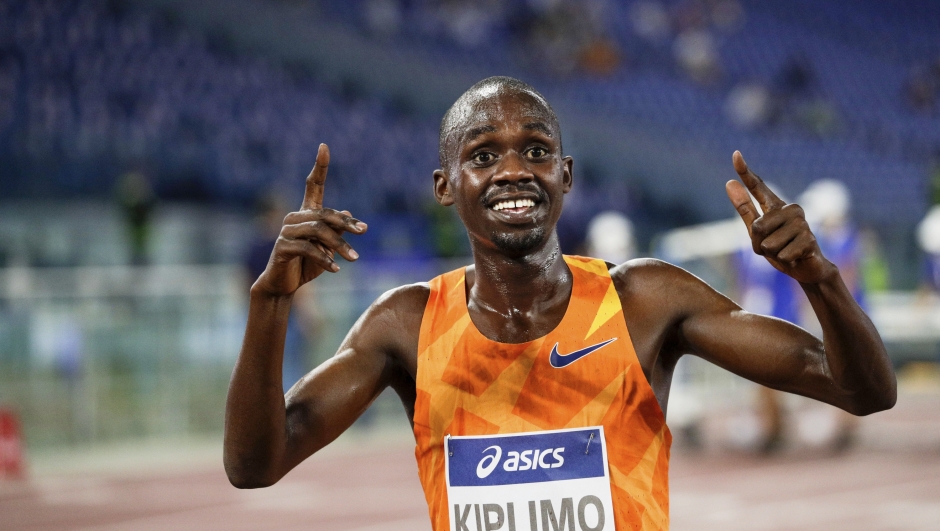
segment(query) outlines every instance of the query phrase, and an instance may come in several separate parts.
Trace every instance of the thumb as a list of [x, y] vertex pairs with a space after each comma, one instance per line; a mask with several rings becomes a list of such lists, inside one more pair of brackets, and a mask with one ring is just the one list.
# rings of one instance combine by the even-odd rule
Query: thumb
[[725, 184], [726, 192], [735, 209], [743, 220], [750, 236], [752, 223], [759, 215], [746, 188], [738, 180], [730, 180]]

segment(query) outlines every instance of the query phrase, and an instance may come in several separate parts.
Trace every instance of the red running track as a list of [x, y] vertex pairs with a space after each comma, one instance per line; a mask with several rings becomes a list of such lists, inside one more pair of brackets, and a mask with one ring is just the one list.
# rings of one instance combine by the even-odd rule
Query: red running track
[[[310, 459], [272, 488], [245, 492], [230, 487], [219, 465], [208, 462], [188, 470], [159, 473], [100, 473], [41, 477], [27, 482], [0, 482], [0, 529], [23, 531], [58, 530], [118, 531], [172, 530], [227, 531], [271, 529], [333, 531], [428, 531], [426, 510], [410, 447], [397, 443], [383, 450], [366, 444]], [[770, 459], [737, 455], [676, 455], [672, 467], [672, 529], [676, 531], [745, 530], [858, 531], [873, 530], [936, 531], [940, 528], [940, 452], [883, 452], [859, 451], [836, 458], [786, 456]]]

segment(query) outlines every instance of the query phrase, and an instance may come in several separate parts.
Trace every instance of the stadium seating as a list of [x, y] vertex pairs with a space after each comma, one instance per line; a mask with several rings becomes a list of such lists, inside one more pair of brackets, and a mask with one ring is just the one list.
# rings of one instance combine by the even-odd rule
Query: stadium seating
[[[294, 195], [320, 141], [329, 142], [334, 154], [328, 200], [362, 213], [381, 213], [406, 220], [421, 214], [431, 199], [423, 170], [436, 166], [436, 119], [408, 114], [376, 96], [328, 87], [295, 68], [230, 47], [223, 38], [182, 27], [161, 13], [137, 9], [119, 9], [103, 0], [0, 2], [0, 162], [5, 168], [0, 191], [5, 197], [109, 195], [119, 174], [136, 167], [148, 173], [160, 197], [245, 206], [271, 191]], [[558, 72], [545, 69], [528, 36], [546, 8], [539, 2], [494, 3], [492, 13], [451, 3], [384, 0], [320, 1], [321, 15], [360, 29], [363, 39], [378, 39], [445, 66], [485, 62], [496, 70], [527, 73], [552, 100], [591, 109], [629, 123], [671, 131], [691, 145], [719, 153], [741, 148], [791, 196], [816, 177], [837, 178], [852, 186], [860, 219], [865, 223], [913, 225], [926, 207], [927, 166], [940, 146], [939, 115], [919, 113], [905, 103], [904, 89], [912, 68], [925, 65], [940, 54], [936, 46], [940, 7], [927, 3], [862, 1], [844, 5], [803, 0], [731, 2], [744, 14], [725, 28], [703, 19], [695, 27], [709, 33], [717, 44], [719, 73], [712, 83], [693, 81], [672, 58], [676, 35], [690, 12], [706, 13], [722, 2], [665, 2], [657, 5], [672, 19], [661, 42], [642, 36], [631, 22], [638, 2], [584, 2], [597, 36], [612, 39], [624, 59], [622, 67], [605, 76], [572, 73], [559, 82], [550, 82]], [[727, 112], [729, 93], [741, 82], [758, 83], [785, 99], [778, 119], [747, 130], [736, 125]], [[809, 88], [791, 99], [780, 85], [786, 66], [801, 60], [810, 78]], [[591, 186], [602, 186], [622, 177], [624, 168], [596, 167]], [[803, 123], [799, 113], [814, 111], [817, 102], [830, 121], [816, 126]], [[597, 196], [591, 191], [574, 202]]]

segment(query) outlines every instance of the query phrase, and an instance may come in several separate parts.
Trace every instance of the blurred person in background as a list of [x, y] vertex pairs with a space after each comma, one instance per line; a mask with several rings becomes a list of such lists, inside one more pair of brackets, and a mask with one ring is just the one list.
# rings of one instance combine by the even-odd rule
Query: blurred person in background
[[715, 84], [722, 74], [720, 66], [717, 43], [713, 34], [706, 28], [697, 27], [686, 30], [677, 36], [673, 45], [673, 52], [677, 63], [692, 80], [703, 85]]
[[940, 292], [940, 205], [933, 205], [918, 225], [916, 234], [918, 245], [925, 254], [925, 271], [924, 278], [925, 287], [934, 292]]
[[437, 203], [429, 201], [425, 208], [425, 212], [429, 222], [434, 255], [440, 258], [447, 258], [464, 257], [469, 255], [469, 249], [466, 241], [463, 237], [464, 230], [459, 218], [453, 211], [446, 209], [441, 209]]
[[614, 39], [610, 38], [605, 28], [609, 10], [607, 2], [599, 0], [580, 2], [569, 0], [553, 0], [549, 1], [534, 1], [523, 3], [514, 17], [527, 48], [526, 53], [535, 53], [539, 59], [534, 64], [554, 75], [567, 76], [577, 72], [581, 72], [600, 77], [609, 76], [618, 70], [622, 63], [622, 53]]
[[851, 210], [851, 197], [847, 186], [842, 182], [831, 179], [821, 179], [811, 183], [798, 199], [806, 214], [807, 221], [811, 226], [823, 252], [838, 266], [843, 280], [857, 301], [863, 308], [867, 307], [860, 269], [861, 254], [860, 247], [860, 234], [857, 228], [852, 222], [849, 214]]
[[[672, 52], [676, 63], [691, 80], [703, 86], [713, 86], [722, 79], [723, 72], [719, 54], [720, 37], [724, 34], [732, 33], [740, 29], [744, 20], [744, 13], [740, 4], [735, 0], [719, 0], [706, 2], [692, 1], [678, 2], [673, 9], [671, 23], [676, 28], [676, 35], [672, 45]], [[644, 13], [647, 22], [656, 21], [656, 2], [644, 2], [646, 8], [636, 10], [635, 14]], [[644, 26], [655, 27], [655, 24]]]
[[133, 265], [147, 265], [149, 261], [149, 250], [152, 228], [152, 215], [156, 204], [156, 200], [149, 179], [142, 171], [132, 171], [124, 174], [119, 180], [117, 187], [117, 200], [124, 216], [128, 246], [130, 253], [130, 260]]
[[[455, 206], [470, 238], [474, 264], [419, 283], [390, 290], [364, 312], [333, 358], [308, 374], [284, 395], [280, 391], [283, 352], [293, 297], [299, 287], [327, 272], [338, 273], [337, 254], [350, 262], [360, 257], [342, 234], [363, 234], [369, 227], [346, 211], [322, 205], [330, 153], [321, 143], [299, 212], [288, 214], [265, 270], [252, 286], [245, 338], [232, 378], [226, 409], [224, 461], [231, 484], [243, 488], [267, 487], [344, 432], [387, 386], [398, 392], [414, 428], [418, 466], [434, 530], [501, 527], [506, 519], [515, 522], [513, 503], [536, 520], [535, 497], [541, 496], [542, 527], [575, 519], [574, 499], [581, 527], [669, 529], [668, 472], [671, 436], [664, 420], [674, 366], [682, 355], [690, 352], [753, 381], [828, 402], [860, 416], [889, 408], [896, 402], [896, 378], [879, 335], [842, 281], [837, 267], [823, 256], [799, 206], [785, 204], [751, 171], [738, 151], [731, 162], [740, 180], [726, 183], [726, 192], [751, 238], [754, 251], [800, 282], [824, 329], [822, 341], [790, 323], [749, 313], [679, 267], [646, 258], [617, 265], [598, 259], [561, 255], [556, 229], [564, 198], [573, 185], [573, 159], [563, 155], [559, 122], [546, 100], [532, 86], [511, 78], [495, 77], [478, 82], [459, 98], [441, 120], [440, 168], [433, 173], [435, 197], [443, 207]], [[473, 501], [499, 493], [502, 503], [481, 505]], [[760, 215], [747, 193], [749, 189], [764, 210]], [[584, 476], [582, 467], [591, 467], [602, 475]], [[514, 447], [502, 462], [502, 444]], [[559, 478], [598, 480], [577, 483]]]
[[596, 215], [588, 224], [586, 246], [588, 256], [597, 257], [616, 264], [623, 263], [636, 257], [636, 245], [633, 224], [626, 216], [619, 212], [613, 211], [606, 211]]
[[767, 128], [776, 128], [792, 123], [809, 133], [821, 137], [831, 136], [839, 126], [839, 115], [819, 83], [812, 63], [804, 54], [795, 54], [784, 62], [769, 84], [756, 79], [739, 82], [729, 91], [725, 104], [725, 113], [732, 122], [743, 129], [752, 130]]
[[775, 114], [774, 121], [784, 124], [792, 120], [805, 131], [820, 138], [831, 137], [841, 125], [838, 111], [824, 91], [812, 62], [805, 54], [798, 53], [793, 55], [787, 60], [776, 74], [773, 87]]
[[766, 85], [756, 81], [738, 83], [729, 93], [725, 103], [725, 112], [729, 119], [737, 126], [747, 130], [758, 129], [766, 125], [772, 120], [774, 112], [774, 102], [772, 93]]
[[937, 110], [937, 102], [940, 95], [940, 57], [936, 57], [926, 65], [921, 64], [913, 68], [905, 84], [904, 90], [905, 102], [912, 110], [928, 115], [935, 114]]

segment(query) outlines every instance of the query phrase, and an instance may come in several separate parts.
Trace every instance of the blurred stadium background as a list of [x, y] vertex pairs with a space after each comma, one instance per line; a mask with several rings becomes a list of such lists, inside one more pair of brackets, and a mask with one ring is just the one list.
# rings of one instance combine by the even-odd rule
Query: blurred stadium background
[[[233, 0], [201, 3], [178, 0], [0, 0], [0, 410], [21, 425], [26, 479], [0, 480], [0, 529], [193, 529], [266, 527], [232, 507], [257, 506], [284, 517], [282, 529], [422, 529], [423, 502], [408, 454], [407, 422], [395, 398], [383, 396], [336, 449], [306, 464], [272, 494], [230, 494], [218, 461], [224, 395], [244, 327], [247, 288], [270, 246], [272, 225], [298, 204], [318, 143], [327, 142], [333, 151], [326, 205], [350, 210], [372, 228], [353, 244], [364, 259], [315, 285], [298, 303], [289, 368], [296, 375], [329, 357], [357, 315], [384, 290], [468, 263], [468, 246], [458, 219], [432, 201], [430, 174], [437, 166], [438, 123], [445, 109], [469, 85], [489, 75], [513, 75], [534, 84], [554, 104], [563, 125], [565, 151], [575, 158], [576, 187], [568, 197], [559, 230], [565, 253], [604, 252], [603, 235], [619, 235], [610, 253], [658, 257], [682, 264], [740, 302], [750, 298], [739, 250], [742, 230], [723, 192], [734, 148], [783, 195], [794, 200], [821, 178], [843, 183], [851, 206], [841, 212], [853, 246], [845, 267], [882, 333], [900, 375], [899, 407], [844, 430], [839, 414], [798, 398], [786, 398], [783, 450], [764, 460], [768, 428], [757, 388], [695, 360], [684, 363], [668, 419], [676, 436], [673, 509], [674, 529], [940, 529], [940, 230], [929, 214], [940, 195], [940, 2], [923, 1], [595, 0]], [[325, 482], [345, 472], [374, 484]], [[338, 499], [377, 500], [371, 512]], [[603, 212], [608, 223], [592, 239], [591, 222]], [[818, 492], [841, 491], [844, 498], [819, 500]], [[334, 489], [330, 503], [309, 501]]]

